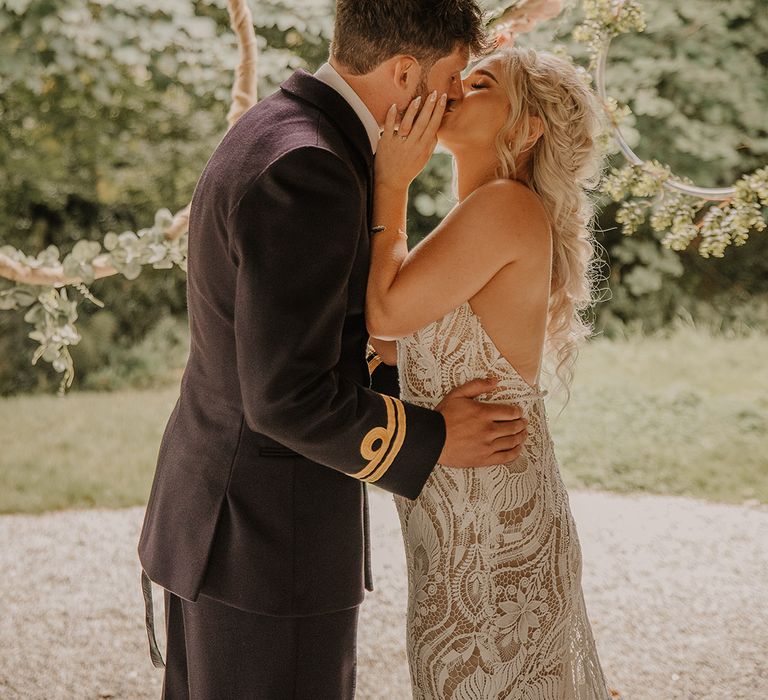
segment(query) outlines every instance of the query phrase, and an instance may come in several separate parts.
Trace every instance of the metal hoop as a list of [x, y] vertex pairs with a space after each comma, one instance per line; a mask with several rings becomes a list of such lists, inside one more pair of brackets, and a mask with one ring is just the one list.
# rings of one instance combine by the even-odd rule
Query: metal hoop
[[[687, 195], [711, 201], [720, 201], [728, 199], [734, 196], [736, 192], [735, 187], [719, 188], [708, 188], [689, 184], [676, 179], [671, 178], [662, 183], [665, 188]], [[598, 94], [603, 102], [607, 103], [605, 80], [608, 50], [611, 42], [610, 37], [604, 43], [598, 54], [596, 70], [596, 85]], [[632, 149], [624, 138], [617, 124], [611, 119], [612, 130], [620, 148], [625, 157], [634, 165], [641, 165], [645, 163]]]

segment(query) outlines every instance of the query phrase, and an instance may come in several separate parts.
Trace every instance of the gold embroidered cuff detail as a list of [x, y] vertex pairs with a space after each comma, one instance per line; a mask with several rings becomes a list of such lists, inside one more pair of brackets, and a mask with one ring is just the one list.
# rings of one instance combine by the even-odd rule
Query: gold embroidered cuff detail
[[[369, 462], [362, 470], [352, 476], [368, 483], [372, 483], [378, 480], [387, 472], [400, 450], [404, 442], [406, 431], [406, 421], [405, 412], [402, 402], [392, 397], [381, 395], [385, 403], [387, 411], [387, 426], [374, 428], [366, 434], [361, 444], [360, 450], [361, 456]], [[379, 441], [378, 447], [373, 446]]]
[[378, 355], [374, 355], [368, 359], [368, 366], [369, 374], [372, 375], [375, 370], [382, 362], [382, 358]]

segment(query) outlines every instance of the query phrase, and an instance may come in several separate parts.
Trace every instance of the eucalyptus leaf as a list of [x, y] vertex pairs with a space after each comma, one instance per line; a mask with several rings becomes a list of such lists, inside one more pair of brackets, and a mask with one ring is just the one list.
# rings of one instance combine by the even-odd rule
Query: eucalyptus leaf
[[104, 240], [104, 248], [108, 251], [113, 251], [117, 246], [119, 242], [118, 236], [114, 232], [110, 232], [105, 235]]
[[0, 294], [0, 310], [10, 311], [11, 310], [15, 310], [19, 308], [19, 305], [16, 299], [12, 295], [8, 295]]
[[15, 301], [20, 307], [27, 307], [36, 302], [37, 300], [37, 294], [29, 289], [22, 286], [14, 289], [10, 290]]
[[59, 355], [59, 350], [56, 346], [52, 345], [47, 345], [43, 351], [42, 358], [45, 361], [51, 363], [58, 359]]
[[129, 280], [135, 280], [140, 276], [142, 268], [141, 265], [135, 262], [131, 262], [123, 267], [121, 270], [122, 274]]

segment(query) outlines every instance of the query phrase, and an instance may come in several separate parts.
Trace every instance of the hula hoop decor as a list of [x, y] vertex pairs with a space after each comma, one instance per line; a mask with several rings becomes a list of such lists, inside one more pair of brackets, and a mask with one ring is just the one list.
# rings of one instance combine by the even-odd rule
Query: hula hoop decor
[[[621, 34], [646, 29], [642, 6], [637, 0], [582, 0], [585, 21], [573, 32], [576, 39], [585, 45], [591, 57], [590, 67], [599, 96], [603, 100], [613, 136], [628, 162], [624, 167], [611, 169], [601, 185], [601, 191], [616, 202], [623, 201], [616, 216], [625, 234], [633, 234], [646, 220], [656, 232], [664, 232], [663, 245], [681, 251], [698, 238], [698, 252], [703, 256], [722, 257], [727, 246], [744, 244], [751, 230], [761, 231], [766, 227], [761, 208], [768, 206], [768, 167], [761, 168], [727, 188], [705, 188], [673, 175], [669, 167], [656, 161], [642, 161], [629, 146], [620, 132], [621, 121], [632, 112], [607, 95], [605, 76], [610, 41]], [[81, 342], [76, 326], [79, 296], [103, 307], [86, 286], [98, 279], [120, 273], [130, 281], [139, 276], [144, 265], [159, 269], [186, 268], [189, 205], [174, 215], [166, 209], [159, 210], [152, 225], [136, 232], [107, 233], [102, 242], [82, 240], [61, 260], [59, 249], [53, 245], [33, 257], [11, 246], [0, 246], [0, 276], [16, 284], [0, 292], [0, 311], [26, 309], [25, 320], [35, 328], [28, 336], [39, 343], [31, 361], [35, 365], [41, 357], [63, 376], [58, 391], [61, 396], [74, 380], [74, 367], [69, 348]], [[257, 42], [252, 16], [245, 0], [226, 0], [231, 26], [237, 37], [240, 57], [232, 90], [232, 106], [226, 118], [230, 127], [256, 102]], [[488, 16], [488, 29], [498, 47], [514, 41], [514, 37], [561, 13], [564, 0], [508, 0]]]
[[613, 136], [628, 163], [621, 168], [612, 168], [601, 184], [600, 190], [614, 201], [622, 203], [617, 212], [616, 219], [625, 235], [631, 235], [647, 222], [654, 231], [664, 234], [662, 245], [676, 251], [686, 250], [693, 241], [698, 239], [698, 253], [703, 257], [723, 257], [728, 245], [744, 245], [751, 230], [761, 231], [767, 228], [762, 209], [768, 205], [768, 166], [742, 177], [730, 187], [716, 188], [701, 187], [684, 178], [676, 177], [668, 166], [656, 160], [645, 161], [636, 155], [623, 136], [620, 124], [631, 112], [627, 106], [621, 106], [606, 94], [606, 68], [611, 40], [621, 34], [646, 29], [642, 6], [635, 0], [584, 0], [583, 4], [586, 20], [574, 32], [575, 38], [585, 44], [591, 56], [597, 91], [605, 106]]

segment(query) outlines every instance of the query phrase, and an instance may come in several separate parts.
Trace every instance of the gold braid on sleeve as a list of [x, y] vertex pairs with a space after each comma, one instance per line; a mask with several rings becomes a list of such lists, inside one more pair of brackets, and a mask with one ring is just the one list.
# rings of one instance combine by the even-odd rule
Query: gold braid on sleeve
[[352, 476], [368, 483], [372, 483], [380, 479], [388, 470], [397, 456], [404, 442], [406, 433], [406, 419], [404, 407], [401, 401], [390, 396], [380, 395], [385, 402], [387, 413], [387, 425], [374, 428], [367, 433], [362, 442], [360, 448], [361, 457], [369, 462], [364, 468]]
[[373, 376], [372, 375], [375, 370], [382, 362], [382, 358], [378, 354], [374, 348], [368, 343], [366, 353], [366, 360], [368, 365], [369, 375]]

